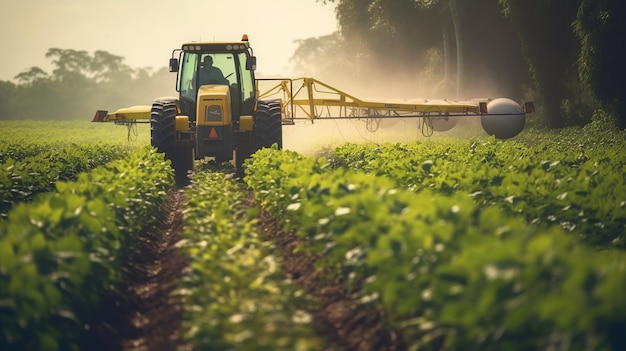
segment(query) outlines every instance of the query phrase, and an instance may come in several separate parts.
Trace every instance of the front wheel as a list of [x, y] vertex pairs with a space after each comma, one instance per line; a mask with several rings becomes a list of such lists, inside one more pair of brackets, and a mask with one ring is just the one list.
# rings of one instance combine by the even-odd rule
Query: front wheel
[[193, 148], [179, 146], [176, 142], [176, 135], [175, 124], [177, 111], [176, 102], [173, 100], [165, 100], [161, 101], [155, 101], [152, 106], [151, 113], [151, 145], [157, 149], [157, 151], [163, 153], [166, 160], [170, 160], [175, 173], [176, 185], [183, 186], [188, 184], [188, 173], [193, 167]]

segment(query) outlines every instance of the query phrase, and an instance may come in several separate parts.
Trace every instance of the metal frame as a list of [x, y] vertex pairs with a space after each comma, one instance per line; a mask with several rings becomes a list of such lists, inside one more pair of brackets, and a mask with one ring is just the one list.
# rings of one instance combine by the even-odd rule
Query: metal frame
[[[306, 119], [310, 120], [321, 119], [376, 118], [395, 118], [454, 117], [477, 116], [484, 114], [486, 104], [490, 99], [480, 99], [465, 101], [436, 100], [430, 101], [400, 103], [396, 102], [379, 102], [362, 100], [316, 79], [303, 77], [294, 79], [262, 79], [266, 81], [276, 80], [280, 82], [259, 95], [259, 99], [275, 97], [282, 101], [283, 109], [288, 120]], [[294, 82], [298, 86], [297, 91], [293, 90]], [[303, 118], [298, 114], [303, 113]]]

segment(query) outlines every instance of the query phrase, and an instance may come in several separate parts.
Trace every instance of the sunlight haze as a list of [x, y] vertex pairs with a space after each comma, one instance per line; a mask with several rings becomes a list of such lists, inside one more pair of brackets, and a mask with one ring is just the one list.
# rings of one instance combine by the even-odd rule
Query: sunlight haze
[[92, 54], [97, 50], [103, 50], [125, 58], [124, 63], [133, 68], [151, 67], [155, 70], [166, 66], [172, 51], [187, 41], [238, 41], [244, 33], [248, 35], [255, 54], [258, 58], [257, 70], [260, 76], [273, 76], [291, 74], [300, 75], [304, 72], [290, 72], [289, 61], [296, 48], [295, 40], [331, 34], [338, 29], [333, 6], [312, 0], [267, 0], [263, 1], [243, 0], [218, 1], [210, 0], [184, 0], [173, 2], [141, 0], [115, 0], [103, 1], [81, 0], [6, 0], [3, 5], [4, 18], [0, 23], [0, 42], [4, 52], [0, 73], [0, 80], [12, 80], [17, 74], [36, 65], [51, 74], [50, 60], [44, 56], [49, 48], [84, 50]]

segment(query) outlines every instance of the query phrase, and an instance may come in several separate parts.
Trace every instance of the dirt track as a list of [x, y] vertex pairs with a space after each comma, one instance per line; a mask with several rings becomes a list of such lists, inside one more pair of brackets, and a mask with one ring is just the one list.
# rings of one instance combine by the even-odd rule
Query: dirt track
[[140, 235], [137, 246], [130, 251], [127, 259], [122, 268], [122, 281], [103, 296], [103, 301], [96, 320], [91, 323], [91, 330], [82, 349], [87, 350], [126, 350], [131, 351], [166, 350], [175, 350], [183, 344], [178, 333], [182, 319], [182, 304], [171, 297], [171, 293], [176, 287], [176, 282], [186, 264], [184, 257], [172, 246], [182, 237], [183, 223], [182, 212], [186, 199], [182, 190], [170, 190], [167, 201], [163, 208], [163, 216], [156, 216], [161, 219], [156, 225]]
[[[139, 244], [130, 252], [122, 270], [122, 281], [106, 294], [97, 320], [92, 321], [83, 349], [88, 350], [116, 350], [139, 351], [150, 350], [169, 351], [190, 349], [184, 344], [179, 334], [182, 318], [182, 303], [171, 297], [171, 293], [176, 287], [176, 281], [186, 265], [185, 258], [172, 246], [182, 237], [183, 225], [182, 213], [186, 200], [183, 191], [174, 189], [170, 193], [164, 208], [161, 222], [140, 236]], [[368, 351], [372, 350], [405, 350], [397, 334], [384, 328], [379, 313], [360, 308], [341, 287], [341, 282], [321, 273], [314, 268], [315, 257], [292, 253], [298, 242], [298, 237], [280, 232], [276, 223], [269, 215], [263, 213], [260, 223], [269, 240], [274, 240], [282, 252], [285, 269], [295, 281], [322, 303], [308, 311], [314, 316], [314, 325], [330, 342], [332, 349]], [[254, 203], [250, 195], [248, 202], [252, 207]]]
[[315, 269], [314, 265], [316, 258], [292, 252], [299, 242], [299, 237], [281, 232], [275, 220], [265, 213], [261, 217], [261, 223], [268, 240], [273, 240], [282, 251], [285, 270], [291, 274], [293, 280], [321, 302], [320, 307], [309, 311], [314, 317], [314, 323], [319, 331], [330, 338], [334, 344], [345, 350], [373, 351], [378, 350], [401, 350], [405, 349], [396, 333], [385, 329], [382, 323], [382, 316], [376, 311], [359, 308], [357, 302], [350, 298], [347, 292], [342, 287], [341, 279], [327, 279], [333, 275], [327, 275]]

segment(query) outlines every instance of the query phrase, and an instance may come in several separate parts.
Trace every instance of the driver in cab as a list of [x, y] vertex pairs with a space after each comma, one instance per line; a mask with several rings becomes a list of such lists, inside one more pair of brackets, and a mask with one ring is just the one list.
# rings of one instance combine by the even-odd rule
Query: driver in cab
[[213, 66], [213, 60], [211, 56], [205, 55], [200, 70], [199, 77], [200, 85], [211, 84], [229, 84], [228, 80], [225, 78], [221, 70], [217, 67]]

